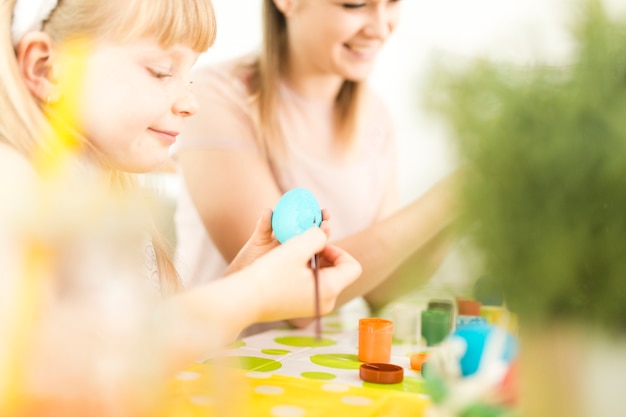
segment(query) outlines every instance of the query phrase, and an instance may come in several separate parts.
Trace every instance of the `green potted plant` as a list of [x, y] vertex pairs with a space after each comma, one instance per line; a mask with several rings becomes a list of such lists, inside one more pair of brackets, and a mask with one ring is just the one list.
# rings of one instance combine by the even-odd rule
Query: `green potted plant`
[[521, 392], [525, 416], [611, 416], [622, 415], [626, 401], [626, 290], [626, 19], [609, 16], [600, 1], [590, 0], [576, 4], [578, 13], [571, 31], [574, 47], [571, 62], [563, 66], [536, 65], [523, 67], [477, 59], [461, 70], [437, 64], [426, 94], [426, 105], [449, 126], [461, 157], [472, 170], [463, 187], [462, 198], [466, 211], [464, 234], [470, 237], [493, 284], [502, 290], [507, 306], [519, 317], [523, 383]]

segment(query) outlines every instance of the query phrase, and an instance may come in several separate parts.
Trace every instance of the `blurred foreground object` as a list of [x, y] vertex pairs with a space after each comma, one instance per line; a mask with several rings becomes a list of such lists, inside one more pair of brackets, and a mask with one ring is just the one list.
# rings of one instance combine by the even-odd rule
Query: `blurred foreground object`
[[[42, 182], [28, 197], [7, 202], [0, 211], [0, 274], [2, 281], [0, 332], [0, 416], [86, 416], [140, 415], [155, 404], [164, 381], [159, 324], [149, 313], [161, 296], [142, 280], [143, 249], [146, 239], [146, 215], [139, 199], [111, 193], [104, 184], [89, 176], [72, 176], [57, 182]], [[17, 201], [30, 203], [15, 207]]]
[[[469, 324], [458, 328], [440, 344], [431, 350], [428, 360], [422, 371], [431, 398], [437, 406], [430, 411], [429, 417], [481, 416], [511, 416], [516, 413], [517, 397], [516, 377], [515, 373], [518, 348], [517, 339], [503, 327], [487, 324]], [[477, 409], [490, 410], [490, 414], [476, 414]]]
[[576, 19], [571, 31], [575, 52], [569, 65], [560, 67], [536, 66], [524, 68], [478, 60], [460, 70], [440, 67], [435, 73], [428, 96], [428, 106], [444, 118], [453, 133], [462, 157], [475, 171], [465, 180], [464, 197], [469, 221], [466, 228], [485, 264], [485, 269], [497, 279], [508, 307], [519, 316], [521, 396], [523, 416], [599, 417], [621, 415], [626, 406], [626, 256], [623, 249], [626, 238], [626, 29], [626, 16], [608, 16], [601, 1], [589, 1], [571, 3]]
[[159, 297], [158, 291], [150, 291], [150, 283], [142, 281], [150, 225], [143, 197], [113, 189], [111, 177], [85, 163], [80, 133], [73, 130], [80, 92], [84, 44], [77, 40], [64, 46], [63, 100], [45, 106], [51, 121], [51, 129], [42, 133], [44, 144], [33, 156], [33, 165], [39, 176], [27, 183], [19, 178], [0, 178], [3, 190], [11, 190], [0, 206], [0, 355], [0, 415], [4, 417], [39, 416], [123, 416], [146, 415], [153, 410], [165, 381], [158, 320], [150, 314]]

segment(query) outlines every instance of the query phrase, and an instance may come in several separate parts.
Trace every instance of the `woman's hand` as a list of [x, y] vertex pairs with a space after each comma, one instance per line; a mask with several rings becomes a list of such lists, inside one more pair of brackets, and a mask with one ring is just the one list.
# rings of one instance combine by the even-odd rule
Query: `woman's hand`
[[[242, 269], [250, 265], [257, 259], [267, 253], [280, 244], [274, 235], [272, 229], [271, 221], [273, 212], [270, 208], [266, 208], [262, 213], [256, 224], [253, 234], [231, 263], [225, 272], [225, 276], [229, 275]], [[327, 209], [322, 209], [322, 220], [320, 228], [329, 238], [330, 230], [329, 224], [330, 214]]]

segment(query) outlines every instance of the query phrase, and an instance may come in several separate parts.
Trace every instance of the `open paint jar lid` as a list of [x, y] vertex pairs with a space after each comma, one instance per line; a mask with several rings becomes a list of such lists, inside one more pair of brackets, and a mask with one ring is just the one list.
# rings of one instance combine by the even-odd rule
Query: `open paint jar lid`
[[365, 363], [360, 366], [360, 371], [359, 373], [360, 377], [363, 381], [382, 384], [393, 384], [403, 382], [404, 368], [399, 366], [387, 363]]

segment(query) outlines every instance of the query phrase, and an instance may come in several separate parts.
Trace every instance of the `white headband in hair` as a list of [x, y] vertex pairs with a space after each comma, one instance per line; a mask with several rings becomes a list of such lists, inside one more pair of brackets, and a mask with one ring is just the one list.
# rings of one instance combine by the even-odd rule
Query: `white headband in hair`
[[57, 5], [59, 0], [17, 0], [14, 6], [11, 30], [13, 45], [17, 45], [25, 34], [32, 31], [38, 31], [42, 29], [43, 24], [48, 18]]

